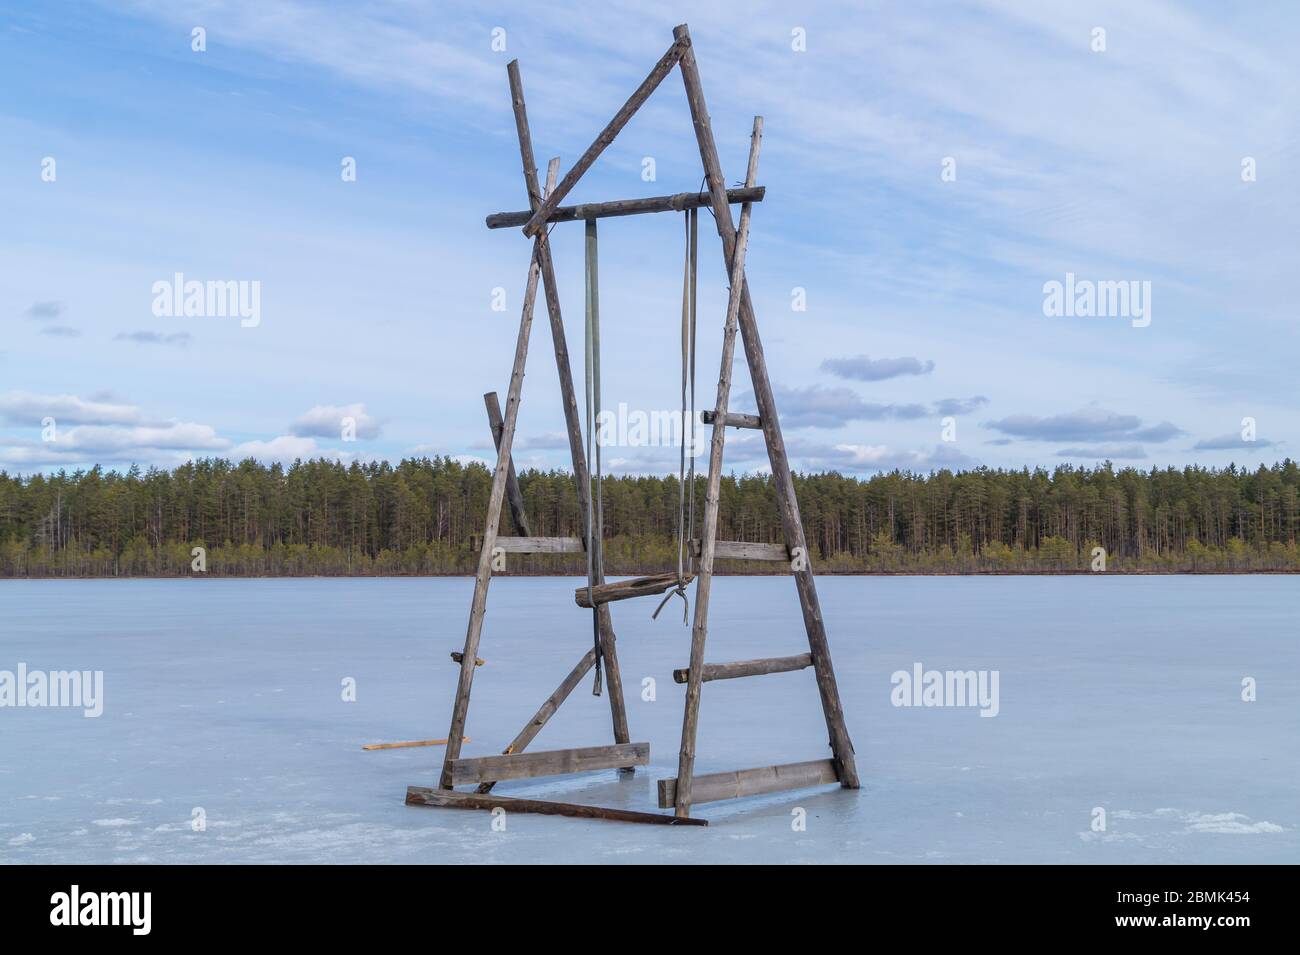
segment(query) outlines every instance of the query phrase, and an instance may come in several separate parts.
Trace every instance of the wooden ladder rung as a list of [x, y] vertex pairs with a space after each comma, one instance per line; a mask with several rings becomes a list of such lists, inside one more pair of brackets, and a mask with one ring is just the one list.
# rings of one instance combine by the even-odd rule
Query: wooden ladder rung
[[451, 785], [478, 783], [574, 773], [605, 769], [647, 765], [649, 761], [649, 742], [639, 742], [599, 746], [457, 759], [451, 761]]
[[[714, 559], [735, 560], [760, 560], [789, 562], [790, 558], [786, 544], [780, 544], [740, 541], [716, 540], [714, 546]], [[699, 558], [701, 553], [701, 540], [693, 539], [689, 542], [692, 557]]]
[[[575, 601], [579, 607], [590, 608], [596, 605], [643, 596], [647, 596], [661, 594], [677, 585], [679, 580], [675, 571], [662, 574], [633, 578], [628, 580], [604, 583], [590, 588], [584, 585], [575, 589]], [[689, 574], [684, 576], [684, 583], [689, 584], [694, 576]]]
[[[762, 429], [761, 416], [727, 412], [724, 420], [726, 426], [751, 429]], [[713, 424], [716, 418], [716, 411], [704, 411], [701, 416], [704, 424]]]
[[661, 825], [708, 826], [707, 820], [695, 817], [679, 817], [672, 815], [543, 800], [464, 793], [409, 785], [405, 801], [407, 805], [491, 810], [499, 807], [509, 812], [524, 812]]
[[[693, 776], [690, 803], [694, 804], [837, 783], [839, 779], [834, 763], [830, 758], [812, 761], [705, 775]], [[661, 809], [675, 806], [677, 778], [658, 780], [658, 804]]]
[[[703, 664], [701, 682], [706, 682], [801, 670], [813, 665], [811, 654], [805, 653], [798, 655], [785, 657], [765, 658], [714, 664]], [[689, 669], [683, 668], [672, 671], [675, 683], [684, 684], [688, 682]]]
[[515, 537], [497, 536], [496, 546], [506, 553], [561, 554], [581, 554], [586, 552], [582, 539], [569, 537]]

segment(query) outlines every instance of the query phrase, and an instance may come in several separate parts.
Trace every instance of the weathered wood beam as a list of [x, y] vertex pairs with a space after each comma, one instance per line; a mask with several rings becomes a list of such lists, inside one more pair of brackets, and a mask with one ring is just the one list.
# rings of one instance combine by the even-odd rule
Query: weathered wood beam
[[708, 826], [707, 820], [699, 818], [681, 818], [671, 815], [542, 800], [465, 793], [411, 786], [407, 789], [406, 805], [485, 810], [501, 808], [507, 812], [521, 812], [647, 824]]
[[[362, 750], [369, 751], [446, 745], [447, 739], [429, 739], [423, 740], [365, 744], [361, 746]], [[467, 737], [461, 742], [470, 742]]]
[[[671, 195], [617, 200], [557, 207], [549, 217], [548, 223], [563, 222], [687, 210], [709, 205], [712, 197], [706, 192], [684, 192]], [[534, 213], [530, 210], [510, 212], [501, 212], [488, 215], [485, 220], [487, 227], [493, 229], [521, 226], [527, 223]], [[762, 202], [766, 187], [756, 186], [751, 188], [733, 188], [726, 190], [731, 203]]]
[[[645, 596], [661, 594], [677, 585], [678, 579], [676, 572], [667, 573], [602, 584], [592, 588], [590, 595], [586, 586], [575, 588], [575, 601], [579, 607], [590, 608], [594, 602], [597, 606], [616, 601]], [[687, 574], [682, 582], [689, 584], [694, 576]]]
[[[697, 776], [693, 779], [692, 802], [696, 804], [830, 784], [839, 782], [834, 760], [822, 759], [813, 761]], [[661, 809], [675, 806], [678, 779], [669, 778], [658, 780], [658, 804]]]
[[452, 784], [476, 784], [542, 776], [562, 775], [590, 771], [644, 765], [649, 763], [649, 742], [630, 743], [458, 759], [451, 762]]
[[[452, 764], [459, 757], [469, 705], [478, 647], [486, 611], [487, 593], [491, 578], [493, 554], [500, 521], [525, 369], [535, 301], [541, 268], [539, 252], [545, 244], [542, 239], [534, 243], [525, 292], [501, 435], [498, 445], [498, 457], [488, 504], [485, 528], [472, 601], [446, 750], [440, 781], [441, 788], [452, 789]], [[551, 164], [548, 176], [548, 188], [553, 185], [558, 167], [556, 160]]]
[[[591, 485], [560, 303], [549, 242], [542, 232], [539, 260], [570, 449], [584, 541], [587, 537], [588, 507]], [[601, 650], [610, 705], [613, 735], [616, 742], [627, 743], [630, 738], [614, 629], [608, 607], [602, 606], [599, 611]], [[518, 63], [515, 59], [508, 64], [507, 69], [527, 196], [532, 207], [537, 209], [542, 202]], [[604, 569], [597, 567], [597, 583], [604, 583]]]
[[[680, 748], [675, 813], [679, 817], [689, 816], [692, 797], [692, 781], [708, 615], [720, 509], [720, 483], [740, 299], [751, 211], [751, 204], [742, 205], [740, 234], [732, 239], [732, 252], [728, 255], [730, 284], [729, 297], [725, 321], [720, 373], [716, 395], [700, 552], [697, 562], [698, 582], [696, 586], [689, 669]], [[754, 185], [763, 129], [762, 117], [754, 117], [745, 185]], [[709, 189], [716, 205], [718, 192]], [[688, 46], [683, 58], [692, 55]], [[729, 206], [725, 215], [730, 224]]]
[[[740, 277], [741, 298], [738, 319], [768, 453], [785, 539], [792, 551], [798, 547], [806, 558], [809, 554], [787, 455], [747, 281]], [[810, 647], [815, 662], [818, 687], [832, 750], [838, 763], [840, 783], [847, 788], [859, 788], [860, 782], [838, 690], [810, 561], [806, 561], [804, 568], [794, 573]], [[730, 268], [737, 246], [735, 229], [725, 194], [725, 185], [693, 49], [688, 46], [681, 57], [680, 67], [723, 249], [724, 263]], [[673, 31], [678, 40], [689, 39], [689, 30], [682, 24]]]
[[[507, 481], [507, 497], [514, 526], [518, 534], [527, 538], [530, 533], [527, 521], [523, 498], [512, 460], [508, 464]], [[501, 436], [504, 430], [504, 424], [496, 392], [487, 392], [483, 397], [495, 446], [499, 452]]]
[[[702, 669], [701, 680], [706, 682], [801, 670], [812, 665], [811, 653], [792, 656], [756, 659], [716, 664], [705, 664]], [[674, 681], [679, 684], [686, 684], [690, 670], [683, 668], [673, 670]]]
[[532, 237], [538, 234], [564, 197], [568, 194], [594, 162], [678, 62], [690, 43], [689, 36], [677, 38], [639, 87], [624, 104], [564, 177], [556, 188], [535, 210], [523, 230], [525, 236]]
[[557, 537], [528, 537], [498, 537], [496, 546], [506, 553], [539, 554], [581, 554], [586, 552], [583, 541], [577, 538]]
[[[545, 725], [589, 671], [593, 668], [595, 660], [595, 648], [587, 650], [586, 654], [564, 679], [559, 686], [543, 704], [505, 750], [504, 755], [522, 752], [540, 732]], [[484, 782], [478, 788], [478, 792], [484, 794], [490, 792], [495, 782]]]
[[[761, 430], [762, 424], [759, 416], [739, 413], [728, 412], [725, 417], [724, 424], [731, 427]], [[704, 424], [713, 424], [717, 413], [710, 410], [702, 412], [702, 419]]]
[[[785, 544], [738, 541], [716, 540], [714, 554], [714, 559], [743, 560], [754, 560], [780, 562], [788, 562], [790, 557]], [[702, 547], [700, 539], [691, 539], [690, 546], [692, 556], [699, 557]]]

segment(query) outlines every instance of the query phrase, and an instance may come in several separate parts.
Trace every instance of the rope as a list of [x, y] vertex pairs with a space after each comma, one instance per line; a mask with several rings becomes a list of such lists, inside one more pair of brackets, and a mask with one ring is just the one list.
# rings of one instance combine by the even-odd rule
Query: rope
[[667, 593], [652, 615], [655, 620], [666, 604], [675, 596], [683, 600], [683, 623], [688, 622], [689, 606], [685, 568], [688, 544], [695, 525], [695, 379], [698, 224], [698, 209], [691, 209], [685, 213], [685, 255], [683, 281], [681, 343], [681, 443], [679, 459], [679, 484], [677, 582], [675, 588]]
[[597, 245], [597, 224], [595, 219], [587, 219], [585, 238], [586, 309], [585, 314], [585, 368], [587, 447], [586, 452], [589, 469], [589, 489], [586, 528], [586, 546], [588, 570], [588, 595], [592, 605], [593, 644], [595, 654], [593, 695], [600, 696], [602, 691], [602, 652], [600, 628], [600, 611], [594, 599], [594, 587], [598, 570], [603, 568], [603, 527], [602, 466], [598, 428], [601, 413], [600, 356]]

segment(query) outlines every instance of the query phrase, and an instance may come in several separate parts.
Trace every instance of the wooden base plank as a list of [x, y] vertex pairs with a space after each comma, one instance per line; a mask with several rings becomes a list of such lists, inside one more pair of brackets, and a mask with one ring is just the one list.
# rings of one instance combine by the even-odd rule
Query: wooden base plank
[[[691, 794], [692, 804], [833, 784], [840, 781], [832, 759], [812, 761], [712, 774], [694, 776]], [[658, 805], [662, 808], [674, 807], [676, 800], [676, 778], [658, 780]]]
[[557, 775], [649, 764], [649, 742], [638, 742], [579, 748], [519, 753], [453, 760], [450, 765], [451, 785], [474, 784], [540, 776]]
[[665, 825], [708, 826], [708, 820], [692, 817], [685, 818], [655, 813], [551, 801], [458, 792], [411, 786], [407, 788], [406, 805], [467, 809], [490, 810], [500, 807], [508, 812], [522, 812], [648, 824]]
[[[811, 654], [806, 653], [794, 656], [756, 659], [715, 664], [705, 664], [702, 669], [702, 682], [739, 678], [743, 677], [801, 670], [812, 666]], [[688, 683], [689, 669], [683, 668], [673, 670], [675, 683], [682, 684]]]

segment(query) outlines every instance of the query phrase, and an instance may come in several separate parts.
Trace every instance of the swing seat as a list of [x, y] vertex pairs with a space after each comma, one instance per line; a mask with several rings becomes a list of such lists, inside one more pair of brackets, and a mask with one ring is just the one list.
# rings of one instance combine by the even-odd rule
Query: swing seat
[[[661, 594], [677, 586], [679, 579], [675, 571], [598, 585], [589, 589], [586, 585], [575, 589], [575, 601], [579, 607], [587, 608], [615, 601]], [[683, 584], [689, 584], [695, 576], [687, 573], [682, 579]]]

